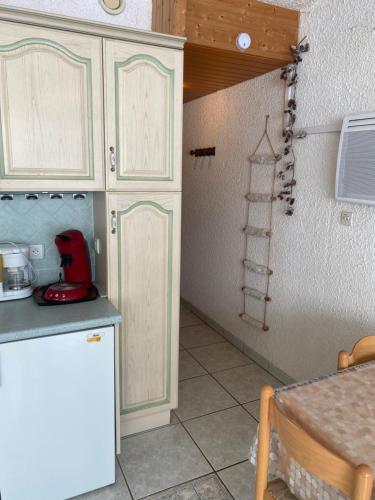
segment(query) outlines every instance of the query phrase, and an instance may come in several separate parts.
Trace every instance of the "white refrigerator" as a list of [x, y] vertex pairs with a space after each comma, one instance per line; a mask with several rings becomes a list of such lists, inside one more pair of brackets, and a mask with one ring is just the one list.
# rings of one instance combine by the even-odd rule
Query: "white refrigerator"
[[114, 382], [114, 327], [96, 329], [0, 344], [0, 500], [64, 500], [115, 482], [115, 405]]

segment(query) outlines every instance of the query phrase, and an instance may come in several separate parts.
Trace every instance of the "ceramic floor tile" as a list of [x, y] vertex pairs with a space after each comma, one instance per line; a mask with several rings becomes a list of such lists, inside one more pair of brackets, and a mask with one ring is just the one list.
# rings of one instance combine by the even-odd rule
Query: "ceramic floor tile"
[[203, 324], [195, 325], [183, 328], [180, 329], [180, 344], [187, 349], [200, 346], [204, 346], [217, 343], [223, 342], [226, 340], [207, 325]]
[[253, 401], [242, 406], [256, 419], [259, 423], [259, 421], [260, 401]]
[[166, 491], [149, 496], [146, 500], [200, 500], [200, 499], [196, 492], [192, 483], [190, 483], [187, 485], [179, 486], [169, 489]]
[[203, 322], [194, 314], [190, 311], [186, 309], [180, 309], [180, 327], [185, 327], [194, 325], [203, 324]]
[[212, 472], [211, 468], [195, 444], [181, 424], [177, 424], [126, 438], [122, 442], [122, 450], [119, 460], [128, 482], [131, 492], [136, 500], [143, 497], [153, 494]]
[[235, 500], [253, 500], [255, 497], [255, 468], [247, 461], [243, 463], [235, 465], [217, 473]]
[[205, 369], [201, 367], [201, 365], [186, 351], [181, 351], [179, 357], [179, 381], [183, 380], [188, 379], [199, 376], [204, 375], [207, 373]]
[[74, 496], [74, 500], [82, 499], [83, 500], [131, 500], [131, 496], [120, 468], [116, 460], [116, 483], [112, 485], [102, 488], [86, 494], [75, 497]]
[[234, 406], [238, 403], [234, 400], [211, 376], [207, 375], [180, 382], [179, 387], [179, 406], [175, 411], [178, 417], [182, 421]]
[[215, 475], [211, 475], [194, 481], [194, 485], [195, 489], [199, 496], [199, 499], [204, 500], [230, 500], [231, 498], [225, 488], [220, 481]]
[[189, 421], [184, 424], [191, 435], [213, 467], [217, 470], [230, 466], [247, 459], [250, 443], [257, 430], [257, 422], [241, 407], [235, 407]]
[[229, 343], [227, 342], [223, 342], [221, 343], [215, 344], [203, 347], [199, 347], [191, 349], [190, 352], [204, 367], [210, 373], [252, 363], [252, 361], [240, 351]]
[[148, 497], [144, 500], [230, 500], [230, 496], [221, 482], [215, 474], [212, 474], [190, 482], [170, 489]]
[[247, 366], [239, 367], [217, 373], [215, 373], [215, 377], [228, 391], [235, 398], [241, 403], [245, 403], [256, 400], [260, 398], [260, 390], [263, 385], [268, 384], [277, 387], [282, 384], [260, 367], [254, 363]]
[[170, 418], [170, 425], [173, 425], [179, 423], [178, 417], [177, 416], [174, 411], [171, 411]]

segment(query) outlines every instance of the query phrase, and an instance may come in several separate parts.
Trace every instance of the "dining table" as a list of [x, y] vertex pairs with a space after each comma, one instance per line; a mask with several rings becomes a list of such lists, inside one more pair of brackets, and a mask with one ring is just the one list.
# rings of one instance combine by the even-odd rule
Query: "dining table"
[[[375, 472], [375, 362], [373, 361], [308, 381], [293, 384], [276, 389], [274, 395], [277, 404], [284, 413], [319, 443], [354, 466], [366, 463]], [[348, 498], [338, 490], [307, 471], [290, 456], [273, 428], [271, 435], [269, 470], [269, 476], [282, 479], [287, 485], [292, 494], [301, 500], [344, 500]], [[257, 436], [255, 436], [250, 447], [250, 462], [256, 467], [257, 453]], [[375, 500], [375, 487], [371, 498]]]

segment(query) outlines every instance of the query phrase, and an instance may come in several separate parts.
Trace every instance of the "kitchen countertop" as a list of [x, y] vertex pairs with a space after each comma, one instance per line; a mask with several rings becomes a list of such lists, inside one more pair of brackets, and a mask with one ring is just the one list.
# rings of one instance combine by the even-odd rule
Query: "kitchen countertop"
[[0, 302], [0, 343], [22, 340], [77, 331], [116, 324], [122, 322], [122, 317], [115, 307], [105, 298], [98, 298], [97, 300], [72, 304], [48, 306], [40, 306], [35, 303], [33, 298], [31, 298]]

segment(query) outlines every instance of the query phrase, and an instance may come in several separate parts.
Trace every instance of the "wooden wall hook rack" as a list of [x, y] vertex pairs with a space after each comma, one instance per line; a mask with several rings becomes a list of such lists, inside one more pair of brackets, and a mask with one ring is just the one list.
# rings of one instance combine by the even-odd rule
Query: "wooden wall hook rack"
[[190, 151], [190, 155], [193, 156], [198, 157], [211, 156], [215, 156], [216, 154], [216, 147], [210, 147], [208, 148], [203, 148], [192, 150]]

